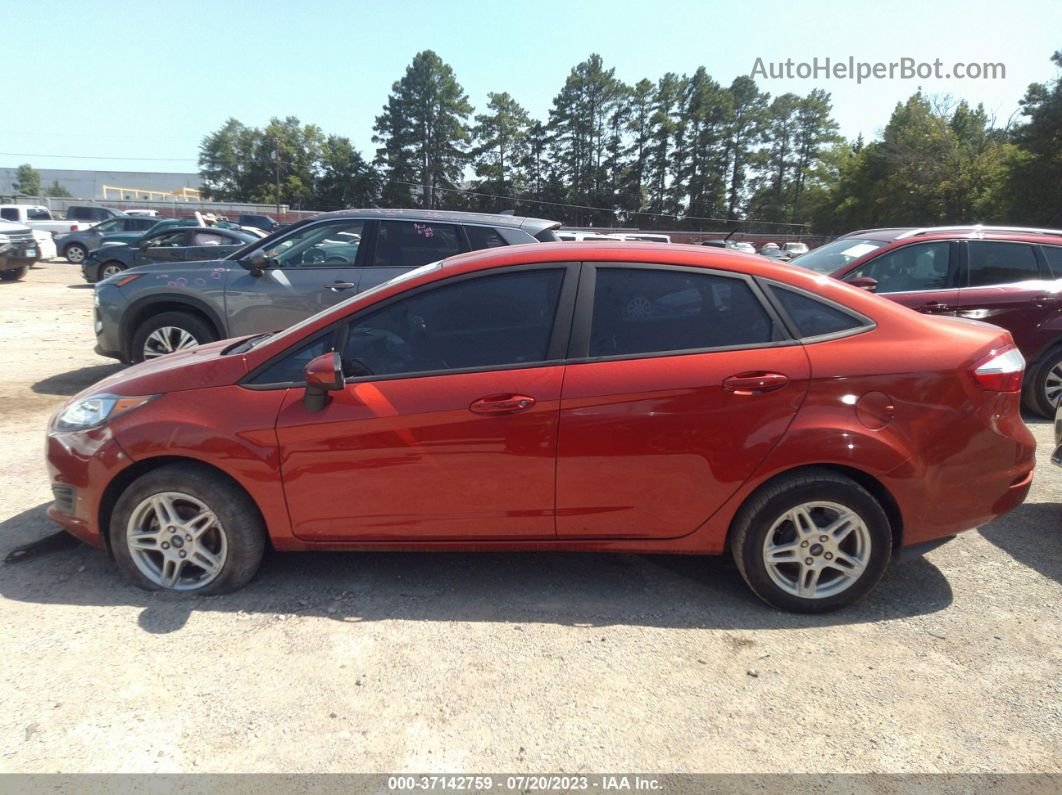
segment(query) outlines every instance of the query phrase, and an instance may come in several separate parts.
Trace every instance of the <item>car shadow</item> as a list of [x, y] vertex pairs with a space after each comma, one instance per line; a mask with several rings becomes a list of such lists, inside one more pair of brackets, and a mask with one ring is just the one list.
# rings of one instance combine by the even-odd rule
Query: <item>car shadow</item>
[[0, 597], [20, 602], [85, 606], [125, 606], [139, 608], [138, 624], [146, 633], [165, 634], [182, 629], [193, 612], [209, 611], [325, 618], [348, 622], [393, 620], [534, 623], [597, 627], [625, 625], [687, 629], [776, 629], [851, 625], [907, 618], [942, 611], [952, 603], [952, 589], [939, 570], [923, 558], [893, 566], [868, 598], [844, 611], [821, 616], [790, 615], [768, 607], [751, 594], [730, 562], [722, 558], [604, 553], [269, 553], [254, 581], [236, 593], [211, 598], [145, 592], [126, 583], [106, 553], [60, 537], [47, 538], [55, 532], [43, 504], [0, 523], [0, 559], [21, 544], [41, 542], [40, 552], [0, 566]]
[[979, 532], [986, 539], [1024, 565], [1057, 582], [1062, 582], [1062, 503], [1025, 503], [1002, 517], [980, 528]]
[[90, 290], [94, 289], [95, 284], [87, 283], [82, 283], [80, 284], [73, 284], [67, 285], [67, 289], [84, 290]]
[[107, 364], [90, 366], [50, 376], [35, 383], [31, 387], [32, 391], [39, 394], [66, 396], [73, 395], [98, 381], [123, 369], [124, 365], [116, 362]]

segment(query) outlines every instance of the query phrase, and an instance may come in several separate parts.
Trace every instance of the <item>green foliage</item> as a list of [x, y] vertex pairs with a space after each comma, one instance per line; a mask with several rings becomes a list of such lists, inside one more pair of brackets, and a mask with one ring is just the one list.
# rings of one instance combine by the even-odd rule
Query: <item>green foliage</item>
[[44, 190], [44, 195], [53, 198], [68, 198], [73, 195], [55, 179], [53, 183]]
[[40, 196], [42, 192], [41, 189], [41, 175], [28, 163], [19, 166], [16, 171], [16, 176], [13, 186], [14, 190], [18, 193], [29, 196]]
[[409, 187], [400, 183], [417, 183], [421, 207], [446, 207], [448, 188], [455, 188], [462, 178], [463, 168], [468, 158], [466, 150], [471, 137], [466, 120], [473, 110], [451, 67], [444, 63], [432, 50], [425, 50], [415, 56], [402, 79], [394, 84], [383, 113], [376, 118], [374, 142], [381, 144], [376, 160], [388, 184], [384, 199], [398, 199], [400, 207], [412, 197]]

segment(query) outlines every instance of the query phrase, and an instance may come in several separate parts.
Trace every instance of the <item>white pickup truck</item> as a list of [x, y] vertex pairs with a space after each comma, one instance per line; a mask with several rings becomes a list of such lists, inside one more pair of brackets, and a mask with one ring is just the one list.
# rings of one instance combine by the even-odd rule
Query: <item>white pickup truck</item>
[[81, 231], [91, 228], [96, 222], [73, 221], [57, 219], [51, 213], [49, 209], [43, 206], [18, 204], [0, 204], [0, 219], [30, 227], [32, 229], [44, 230], [53, 234]]

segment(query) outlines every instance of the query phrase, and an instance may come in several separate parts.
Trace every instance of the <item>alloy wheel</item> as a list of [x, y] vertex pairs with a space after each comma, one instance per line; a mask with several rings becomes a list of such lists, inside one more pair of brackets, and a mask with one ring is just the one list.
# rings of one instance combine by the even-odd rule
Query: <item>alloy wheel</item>
[[152, 495], [141, 501], [132, 512], [126, 527], [126, 541], [133, 562], [142, 574], [156, 586], [174, 591], [191, 591], [204, 587], [220, 575], [226, 563], [228, 548], [226, 532], [214, 512], [200, 500], [182, 492], [165, 492]]
[[145, 341], [143, 351], [145, 360], [194, 347], [199, 344], [198, 340], [187, 330], [174, 326], [163, 326], [153, 331]]

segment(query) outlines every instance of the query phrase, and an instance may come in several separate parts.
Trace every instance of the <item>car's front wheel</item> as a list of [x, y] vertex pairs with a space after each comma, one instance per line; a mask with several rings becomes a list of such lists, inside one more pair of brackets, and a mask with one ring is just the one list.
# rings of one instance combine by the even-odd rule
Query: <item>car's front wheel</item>
[[150, 472], [133, 482], [117, 501], [110, 523], [111, 546], [120, 569], [135, 584], [145, 589], [214, 594], [236, 590], [250, 581], [258, 570], [265, 547], [265, 529], [260, 513], [245, 492], [226, 478], [195, 464], [171, 464]]
[[120, 262], [112, 260], [99, 265], [97, 281], [101, 281], [122, 272], [127, 269], [125, 265]]
[[217, 336], [213, 330], [206, 322], [195, 316], [184, 312], [164, 312], [147, 320], [138, 327], [132, 339], [131, 354], [132, 364], [140, 362], [216, 340]]
[[738, 568], [750, 588], [765, 601], [778, 608], [803, 613], [821, 613], [844, 607], [864, 597], [883, 575], [891, 558], [892, 534], [888, 518], [873, 495], [853, 480], [828, 470], [806, 470], [779, 478], [752, 496], [735, 518], [731, 538], [731, 551]]
[[0, 271], [0, 280], [5, 281], [17, 281], [25, 277], [29, 270], [28, 266], [23, 266], [15, 268]]
[[70, 263], [77, 264], [82, 263], [88, 253], [87, 248], [81, 244], [73, 243], [66, 246], [63, 250], [63, 255]]

